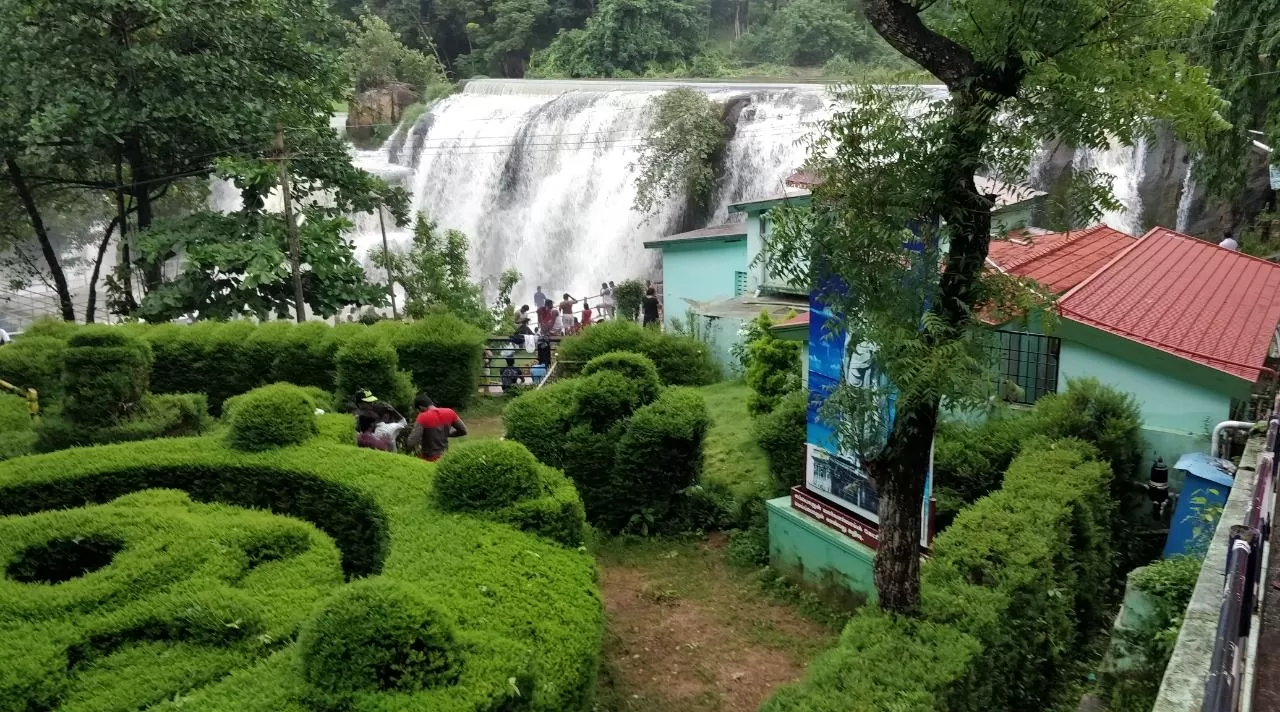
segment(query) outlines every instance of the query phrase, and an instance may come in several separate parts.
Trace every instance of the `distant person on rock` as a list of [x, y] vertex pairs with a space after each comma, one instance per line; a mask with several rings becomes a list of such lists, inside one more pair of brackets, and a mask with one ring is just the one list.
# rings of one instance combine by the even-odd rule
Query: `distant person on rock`
[[408, 438], [408, 446], [411, 450], [420, 446], [422, 458], [430, 462], [437, 462], [448, 449], [450, 438], [464, 436], [468, 433], [465, 425], [453, 409], [437, 407], [427, 393], [420, 393], [415, 399], [415, 405], [419, 410], [414, 427]]
[[660, 325], [660, 305], [654, 288], [651, 286], [647, 288], [642, 307], [643, 313], [643, 326]]
[[1239, 245], [1237, 241], [1235, 240], [1231, 231], [1227, 231], [1225, 234], [1224, 239], [1219, 242], [1217, 246], [1234, 251], [1238, 251]]

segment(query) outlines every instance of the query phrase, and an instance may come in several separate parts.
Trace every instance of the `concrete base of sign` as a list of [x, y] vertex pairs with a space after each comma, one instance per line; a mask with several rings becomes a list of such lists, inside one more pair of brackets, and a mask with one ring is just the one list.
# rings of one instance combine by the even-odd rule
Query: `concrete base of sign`
[[767, 501], [771, 565], [797, 584], [814, 591], [825, 601], [841, 606], [852, 607], [875, 598], [873, 571], [875, 551], [792, 508], [790, 497], [785, 496]]

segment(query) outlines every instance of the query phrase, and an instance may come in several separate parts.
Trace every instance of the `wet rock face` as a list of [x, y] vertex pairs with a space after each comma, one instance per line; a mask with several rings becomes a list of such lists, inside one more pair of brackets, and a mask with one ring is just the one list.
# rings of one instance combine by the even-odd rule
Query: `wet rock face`
[[349, 106], [346, 123], [348, 137], [356, 141], [367, 141], [373, 138], [381, 127], [383, 136], [389, 134], [392, 127], [399, 122], [406, 107], [418, 101], [419, 96], [408, 84], [396, 83], [362, 92], [356, 96]]

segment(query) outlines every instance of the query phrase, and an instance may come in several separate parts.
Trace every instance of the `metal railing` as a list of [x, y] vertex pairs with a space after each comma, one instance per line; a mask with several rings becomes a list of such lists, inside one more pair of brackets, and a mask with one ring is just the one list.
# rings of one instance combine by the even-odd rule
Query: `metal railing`
[[1241, 684], [1250, 651], [1247, 645], [1259, 596], [1266, 546], [1270, 532], [1276, 473], [1277, 445], [1280, 438], [1280, 396], [1276, 396], [1269, 420], [1265, 448], [1258, 460], [1250, 506], [1244, 525], [1233, 525], [1230, 530], [1224, 587], [1213, 651], [1201, 708], [1202, 712], [1236, 712], [1241, 702]]

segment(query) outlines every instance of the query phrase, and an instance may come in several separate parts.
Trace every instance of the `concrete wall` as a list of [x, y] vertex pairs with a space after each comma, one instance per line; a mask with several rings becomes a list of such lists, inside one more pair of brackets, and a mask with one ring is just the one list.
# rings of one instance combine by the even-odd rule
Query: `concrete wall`
[[1255, 479], [1257, 458], [1265, 446], [1264, 438], [1256, 437], [1251, 439], [1240, 463], [1232, 489], [1207, 552], [1174, 649], [1166, 669], [1153, 712], [1199, 712], [1212, 656], [1223, 595], [1230, 526], [1244, 523], [1251, 504]]
[[795, 582], [817, 592], [819, 596], [831, 602], [851, 604], [875, 599], [874, 574], [874, 552], [831, 528], [808, 517], [791, 507], [789, 496], [767, 501], [771, 566]]
[[1242, 380], [1154, 349], [1075, 322], [1062, 320], [1057, 333], [1062, 339], [1058, 390], [1066, 390], [1068, 378], [1092, 377], [1134, 396], [1142, 412], [1144, 437], [1147, 442], [1143, 467], [1148, 467], [1158, 455], [1170, 464], [1182, 453], [1208, 449], [1208, 434], [1213, 425], [1229, 417], [1231, 398], [1248, 398], [1249, 385]]
[[699, 301], [730, 298], [735, 295], [735, 272], [747, 271], [747, 240], [740, 237], [721, 241], [704, 241], [663, 245], [663, 284], [665, 320], [677, 319], [683, 322], [688, 309], [688, 300]]

